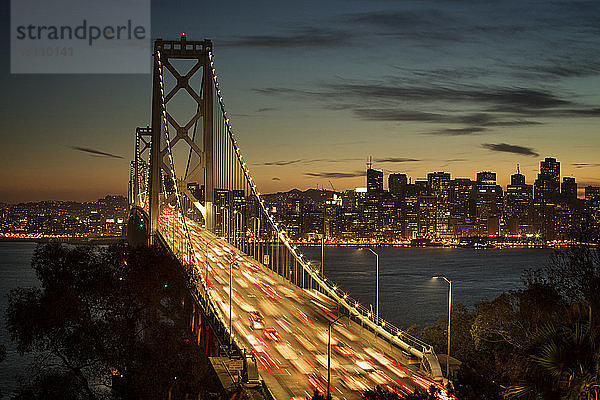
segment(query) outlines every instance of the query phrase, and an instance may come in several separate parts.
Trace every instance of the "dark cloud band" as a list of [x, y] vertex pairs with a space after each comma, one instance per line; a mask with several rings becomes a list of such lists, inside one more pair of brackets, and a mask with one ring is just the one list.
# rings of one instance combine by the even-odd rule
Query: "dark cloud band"
[[85, 152], [90, 154], [109, 157], [114, 158], [121, 159], [124, 157], [117, 155], [113, 154], [90, 148], [85, 147], [73, 146], [68, 146], [72, 149], [78, 151]]
[[497, 144], [483, 143], [482, 147], [489, 150], [499, 152], [504, 152], [522, 155], [531, 156], [535, 156], [536, 158], [540, 154], [533, 149], [533, 148], [507, 144], [508, 143], [501, 143]]

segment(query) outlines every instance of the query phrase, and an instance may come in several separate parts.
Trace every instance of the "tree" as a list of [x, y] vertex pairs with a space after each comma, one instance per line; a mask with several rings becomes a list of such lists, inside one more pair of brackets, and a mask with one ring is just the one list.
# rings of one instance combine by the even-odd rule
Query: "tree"
[[527, 286], [538, 285], [544, 285], [555, 288], [558, 296], [568, 304], [581, 303], [591, 306], [593, 320], [592, 324], [596, 327], [600, 327], [600, 247], [580, 246], [573, 246], [564, 249], [560, 249], [554, 252], [549, 265], [541, 269], [527, 271], [524, 277], [524, 281]]
[[366, 390], [363, 394], [363, 398], [367, 400], [398, 400], [402, 399], [409, 400], [433, 400], [437, 399], [437, 394], [439, 393], [439, 389], [432, 385], [426, 393], [424, 393], [418, 390], [410, 394], [405, 395], [401, 395], [395, 392], [381, 386], [378, 386], [373, 389]]
[[[0, 363], [3, 362], [6, 356], [6, 349], [4, 345], [0, 345]], [[1, 390], [0, 392], [0, 400], [3, 396]]]
[[34, 378], [20, 389], [21, 398], [54, 398], [97, 399], [111, 397], [127, 399], [145, 399], [164, 398], [167, 392], [171, 392], [174, 398], [183, 397], [187, 393], [195, 395], [217, 390], [205, 355], [190, 336], [186, 317], [181, 305], [187, 293], [183, 271], [175, 265], [170, 257], [162, 249], [131, 250], [122, 246], [102, 247], [79, 246], [75, 247], [58, 244], [46, 244], [37, 248], [33, 257], [32, 264], [41, 283], [41, 288], [17, 288], [10, 293], [7, 313], [8, 329], [20, 353], [35, 351], [46, 355]]
[[[575, 247], [555, 251], [548, 265], [526, 272], [523, 276], [524, 288], [503, 293], [493, 300], [481, 300], [471, 309], [458, 305], [453, 310], [452, 333], [452, 343], [453, 355], [463, 363], [454, 382], [457, 398], [480, 399], [499, 399], [505, 397], [539, 399], [595, 398], [598, 393], [598, 376], [600, 352], [598, 345], [600, 334], [600, 254], [598, 247]], [[437, 351], [445, 351], [444, 320], [436, 325], [423, 329], [418, 335], [435, 347]]]
[[311, 400], [328, 400], [326, 396], [322, 394], [316, 389], [315, 389], [312, 397]]
[[507, 388], [506, 397], [510, 399], [516, 398], [535, 399], [566, 399], [597, 398], [600, 393], [600, 338], [598, 330], [593, 329], [591, 313], [585, 318], [584, 308], [575, 303], [565, 315], [565, 323], [549, 323], [540, 329], [525, 352], [528, 356], [522, 372], [520, 381]]

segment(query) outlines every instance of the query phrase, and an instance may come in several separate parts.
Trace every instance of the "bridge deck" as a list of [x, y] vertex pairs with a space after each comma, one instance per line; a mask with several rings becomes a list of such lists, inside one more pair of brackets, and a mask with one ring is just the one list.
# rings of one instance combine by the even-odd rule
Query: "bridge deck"
[[[316, 389], [323, 393], [327, 390], [327, 347], [329, 322], [338, 317], [336, 305], [322, 294], [299, 288], [220, 239], [219, 239], [190, 222], [189, 226], [198, 260], [208, 258], [208, 263], [200, 264], [198, 273], [206, 276], [210, 292], [222, 313], [225, 323], [229, 324], [229, 271], [232, 264], [232, 303], [231, 322], [236, 340], [255, 354], [261, 376], [271, 391], [277, 399], [307, 398]], [[445, 392], [442, 386], [426, 377], [399, 349], [375, 337], [373, 333], [343, 316], [339, 322], [333, 325], [331, 339], [331, 389], [333, 398], [346, 399], [359, 399], [362, 391], [380, 384], [403, 394], [411, 393], [416, 388], [425, 389], [434, 384]], [[163, 216], [161, 222], [163, 234], [167, 242], [176, 244], [183, 240], [184, 232], [169, 227], [182, 225], [169, 223], [167, 217]], [[265, 321], [251, 320], [252, 312], [259, 312]], [[439, 399], [450, 398], [444, 394], [440, 394]]]

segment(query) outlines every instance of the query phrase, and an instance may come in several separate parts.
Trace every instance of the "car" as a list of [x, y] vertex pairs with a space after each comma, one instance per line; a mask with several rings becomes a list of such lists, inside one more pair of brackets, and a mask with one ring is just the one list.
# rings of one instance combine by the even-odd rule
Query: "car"
[[279, 332], [274, 328], [266, 328], [264, 332], [264, 336], [269, 339], [277, 342], [281, 341], [281, 338]]
[[256, 311], [249, 312], [250, 316], [251, 325], [253, 329], [264, 329], [264, 318], [260, 312]]

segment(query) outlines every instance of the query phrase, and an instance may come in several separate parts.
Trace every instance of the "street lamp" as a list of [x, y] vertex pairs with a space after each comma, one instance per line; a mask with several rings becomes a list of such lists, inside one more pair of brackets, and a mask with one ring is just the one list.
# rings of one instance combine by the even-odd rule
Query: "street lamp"
[[232, 338], [233, 334], [232, 327], [232, 268], [234, 261], [235, 263], [235, 258], [233, 254], [232, 255], [232, 259], [230, 263], [229, 264], [229, 340], [229, 352], [231, 355], [232, 347]]
[[366, 247], [365, 249], [370, 251], [370, 252], [376, 256], [376, 322], [378, 325], [379, 321], [378, 317], [379, 315], [379, 255], [370, 248]]
[[331, 399], [330, 388], [331, 363], [331, 329], [332, 325], [336, 323], [343, 315], [339, 315], [334, 321], [329, 322], [328, 331], [328, 355], [327, 372], [328, 370], [327, 377], [327, 399]]
[[321, 275], [324, 275], [324, 242], [325, 238], [323, 234], [321, 237]]
[[257, 246], [257, 223], [260, 224], [260, 219], [256, 216], [251, 216], [248, 221], [253, 221], [252, 225], [253, 233], [253, 239], [254, 245], [252, 249], [252, 255], [255, 260], [257, 260], [257, 256], [256, 252]]
[[234, 246], [234, 247], [239, 248], [238, 240], [238, 236], [237, 217], [237, 210], [234, 210], [233, 213], [232, 220], [233, 218], [232, 224], [233, 222], [233, 227], [232, 238]]
[[446, 281], [449, 285], [448, 306], [448, 317], [447, 340], [447, 347], [446, 368], [446, 372], [448, 378], [449, 376], [449, 369], [450, 349], [451, 315], [452, 288], [452, 281], [447, 278], [443, 276], [434, 276], [433, 279], [442, 279]]

